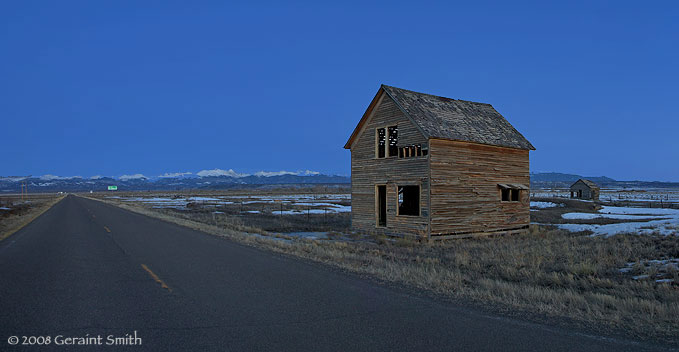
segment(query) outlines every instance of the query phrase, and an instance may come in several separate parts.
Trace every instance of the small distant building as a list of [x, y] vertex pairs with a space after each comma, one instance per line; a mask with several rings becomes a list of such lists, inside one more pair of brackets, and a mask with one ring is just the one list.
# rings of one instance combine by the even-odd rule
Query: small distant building
[[570, 197], [572, 198], [590, 200], [598, 201], [600, 193], [600, 188], [593, 182], [589, 180], [585, 179], [580, 179], [570, 186]]

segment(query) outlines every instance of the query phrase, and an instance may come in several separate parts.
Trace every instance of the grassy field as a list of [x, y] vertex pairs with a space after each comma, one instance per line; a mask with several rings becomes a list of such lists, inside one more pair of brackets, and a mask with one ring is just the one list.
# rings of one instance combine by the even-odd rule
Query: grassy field
[[141, 205], [160, 213], [219, 226], [242, 229], [248, 231], [271, 233], [348, 231], [350, 226], [350, 201], [347, 188], [312, 187], [301, 189], [235, 191], [175, 192], [160, 192], [148, 193], [132, 192], [111, 194], [107, 193], [94, 195], [103, 199], [119, 203]]
[[[574, 233], [547, 226], [531, 225], [529, 233], [521, 235], [479, 238], [428, 243], [402, 239], [392, 239], [367, 233], [354, 233], [348, 230], [348, 213], [341, 212], [326, 214], [324, 218], [301, 214], [277, 216], [275, 212], [276, 203], [271, 203], [272, 212], [258, 203], [260, 213], [227, 212], [228, 208], [241, 206], [236, 204], [225, 204], [220, 207], [155, 208], [146, 203], [98, 197], [135, 211], [251, 245], [324, 263], [378, 279], [402, 284], [449, 299], [460, 300], [508, 315], [520, 315], [533, 320], [556, 320], [597, 333], [615, 333], [679, 344], [679, 269], [679, 236], [625, 235], [589, 237], [587, 232]], [[530, 212], [542, 222], [557, 221], [564, 212], [596, 212], [594, 204], [574, 203]], [[315, 231], [330, 231], [326, 240], [311, 240], [287, 235], [288, 231]], [[608, 219], [594, 219], [590, 221], [612, 221]], [[223, 212], [215, 217], [214, 211]]]
[[63, 195], [49, 194], [30, 194], [23, 199], [18, 195], [8, 195], [0, 196], [0, 240], [5, 239], [24, 226], [48, 209], [59, 200], [63, 198]]

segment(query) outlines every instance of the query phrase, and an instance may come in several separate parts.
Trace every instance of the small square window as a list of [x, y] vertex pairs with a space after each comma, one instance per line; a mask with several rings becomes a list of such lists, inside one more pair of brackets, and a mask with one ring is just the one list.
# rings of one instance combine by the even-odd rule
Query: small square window
[[501, 184], [497, 186], [499, 186], [501, 191], [501, 200], [504, 202], [519, 202], [520, 200], [521, 188], [520, 190], [519, 186], [513, 185], [509, 185]]

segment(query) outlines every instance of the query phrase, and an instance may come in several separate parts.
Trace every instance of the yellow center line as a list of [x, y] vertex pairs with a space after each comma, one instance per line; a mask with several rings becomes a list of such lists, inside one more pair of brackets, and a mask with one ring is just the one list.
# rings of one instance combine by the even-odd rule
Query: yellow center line
[[161, 285], [161, 287], [170, 291], [171, 293], [172, 291], [172, 289], [168, 286], [153, 272], [144, 264], [141, 264], [141, 267], [148, 272], [151, 277], [157, 282]]
[[104, 226], [104, 229], [108, 232], [110, 233], [111, 231], [108, 227]]

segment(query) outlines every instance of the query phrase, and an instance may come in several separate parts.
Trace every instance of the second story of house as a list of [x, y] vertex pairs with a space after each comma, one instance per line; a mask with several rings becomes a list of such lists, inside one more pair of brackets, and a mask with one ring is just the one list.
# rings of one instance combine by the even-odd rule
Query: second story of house
[[352, 161], [368, 160], [425, 159], [429, 156], [429, 140], [433, 138], [520, 149], [531, 150], [535, 149], [527, 139], [522, 135], [500, 114], [492, 106], [488, 104], [453, 99], [382, 85], [375, 96], [344, 147], [352, 150]]
[[428, 140], [415, 123], [405, 115], [401, 109], [393, 99], [381, 89], [375, 97], [355, 131], [352, 140], [344, 147], [352, 150], [352, 159], [357, 160], [398, 159], [422, 157], [426, 157], [428, 152]]

